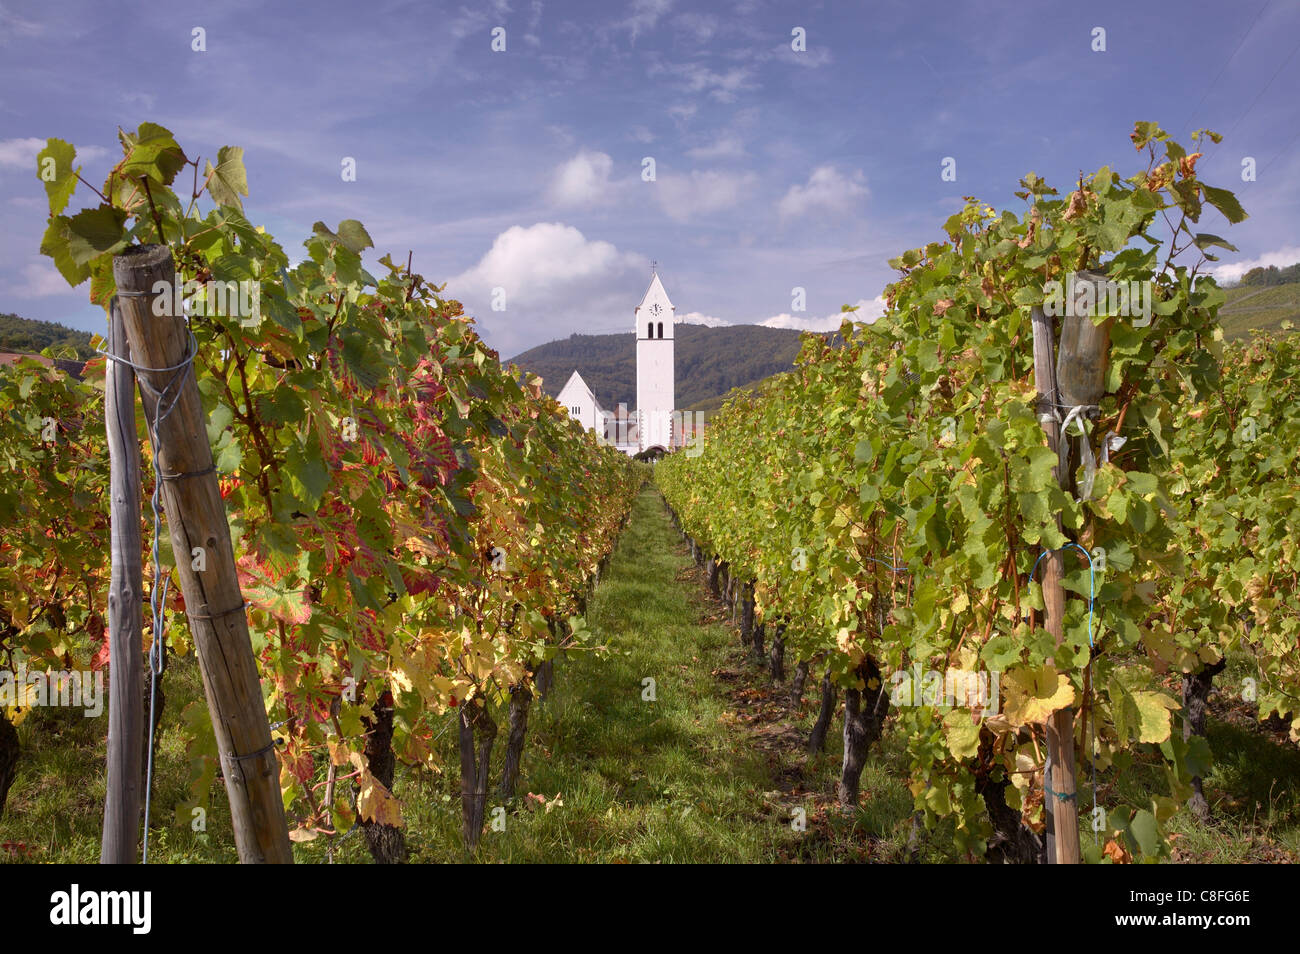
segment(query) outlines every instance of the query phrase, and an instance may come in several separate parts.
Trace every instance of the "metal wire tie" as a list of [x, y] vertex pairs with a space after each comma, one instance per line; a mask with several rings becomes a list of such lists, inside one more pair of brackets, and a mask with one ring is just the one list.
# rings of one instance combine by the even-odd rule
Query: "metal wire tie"
[[226, 616], [240, 611], [246, 609], [248, 605], [246, 601], [233, 608], [212, 614], [191, 613], [187, 614], [191, 619], [208, 620], [212, 620]]
[[157, 475], [159, 479], [166, 480], [179, 480], [208, 475], [216, 472], [216, 465], [214, 464], [202, 470], [181, 473], [177, 474], [161, 473]]
[[271, 743], [256, 751], [245, 755], [234, 755], [226, 752], [225, 757], [236, 762], [258, 758], [273, 750], [276, 745], [274, 738]]

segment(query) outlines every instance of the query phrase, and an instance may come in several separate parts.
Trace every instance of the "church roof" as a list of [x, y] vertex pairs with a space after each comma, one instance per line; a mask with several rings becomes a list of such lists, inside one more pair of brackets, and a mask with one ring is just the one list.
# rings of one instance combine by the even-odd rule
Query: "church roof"
[[591, 389], [586, 383], [577, 370], [575, 370], [557, 396], [557, 400], [564, 404], [563, 396], [572, 389], [585, 393], [589, 397], [598, 413], [605, 413], [603, 408]]
[[676, 309], [669, 299], [656, 271], [652, 276], [651, 281], [640, 303], [635, 311], [639, 311], [656, 292], [666, 302], [669, 309]]
[[578, 386], [590, 392], [590, 388], [577, 370], [574, 370], [567, 381], [562, 391], [567, 389], [576, 382]]

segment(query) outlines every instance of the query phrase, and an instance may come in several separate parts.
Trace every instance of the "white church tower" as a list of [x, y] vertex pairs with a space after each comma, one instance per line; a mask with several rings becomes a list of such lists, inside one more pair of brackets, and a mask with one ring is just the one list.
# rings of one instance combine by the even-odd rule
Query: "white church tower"
[[675, 402], [674, 371], [674, 307], [669, 299], [656, 271], [652, 271], [652, 279], [640, 305], [635, 310], [635, 330], [637, 337], [637, 385], [636, 402], [640, 451], [657, 445], [667, 450], [673, 447], [672, 421]]

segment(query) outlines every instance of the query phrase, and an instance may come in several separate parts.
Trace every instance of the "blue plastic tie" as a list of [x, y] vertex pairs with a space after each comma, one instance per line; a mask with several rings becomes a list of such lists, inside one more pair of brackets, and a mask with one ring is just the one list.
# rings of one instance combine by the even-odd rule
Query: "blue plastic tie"
[[[1090, 553], [1077, 543], [1071, 542], [1061, 549], [1072, 547], [1082, 553], [1088, 562], [1090, 579], [1089, 605], [1088, 638], [1090, 649], [1094, 648], [1093, 629], [1095, 594], [1095, 568]], [[1045, 556], [1055, 551], [1044, 550], [1040, 555], [1029, 575], [1028, 583], [1032, 584], [1038, 565]], [[1027, 615], [1024, 619], [1028, 619]]]

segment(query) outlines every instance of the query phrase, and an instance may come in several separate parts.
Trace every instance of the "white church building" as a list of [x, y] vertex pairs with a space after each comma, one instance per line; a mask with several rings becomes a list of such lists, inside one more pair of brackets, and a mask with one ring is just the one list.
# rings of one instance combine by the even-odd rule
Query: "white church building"
[[669, 450], [682, 440], [674, 431], [675, 380], [674, 375], [674, 308], [655, 270], [648, 288], [634, 312], [637, 370], [635, 415], [628, 415], [624, 404], [614, 413], [603, 408], [590, 388], [575, 369], [557, 398], [575, 419], [630, 456], [654, 448]]

